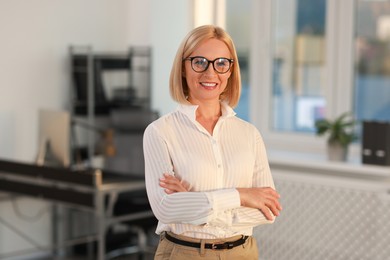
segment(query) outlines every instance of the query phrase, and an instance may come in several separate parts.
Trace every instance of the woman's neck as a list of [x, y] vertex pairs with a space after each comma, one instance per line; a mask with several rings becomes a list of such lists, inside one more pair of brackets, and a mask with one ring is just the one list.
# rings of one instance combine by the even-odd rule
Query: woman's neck
[[219, 100], [217, 100], [201, 102], [198, 100], [194, 100], [190, 98], [188, 100], [191, 104], [195, 105], [199, 105], [198, 106], [196, 113], [196, 117], [198, 118], [198, 117], [206, 119], [212, 119], [219, 118], [221, 115], [221, 105]]
[[219, 119], [222, 114], [222, 111], [220, 102], [218, 101], [219, 102], [201, 103], [197, 103], [198, 107], [196, 111], [196, 119], [212, 136], [214, 128]]
[[219, 103], [217, 106], [205, 106], [199, 105], [198, 110], [197, 108], [196, 115], [197, 119], [200, 118], [202, 118], [206, 120], [213, 120], [218, 119], [221, 115], [221, 108]]

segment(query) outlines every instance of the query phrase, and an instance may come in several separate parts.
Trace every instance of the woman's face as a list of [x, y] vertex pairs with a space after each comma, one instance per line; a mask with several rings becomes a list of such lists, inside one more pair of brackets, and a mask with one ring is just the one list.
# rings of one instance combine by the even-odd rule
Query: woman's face
[[[192, 69], [190, 60], [186, 60], [185, 63], [185, 71], [184, 71], [186, 80], [189, 90], [189, 95], [188, 99], [191, 103], [196, 104], [207, 102], [213, 102], [218, 101], [221, 94], [225, 89], [229, 78], [231, 74], [231, 66], [228, 72], [221, 74], [215, 71], [212, 63], [210, 63], [207, 69], [203, 72], [197, 72]], [[215, 39], [209, 39], [199, 45], [199, 47], [193, 51], [189, 57], [203, 57], [210, 61], [212, 61], [218, 58], [225, 58], [232, 59], [228, 48], [223, 41]], [[223, 64], [217, 60], [215, 65]]]

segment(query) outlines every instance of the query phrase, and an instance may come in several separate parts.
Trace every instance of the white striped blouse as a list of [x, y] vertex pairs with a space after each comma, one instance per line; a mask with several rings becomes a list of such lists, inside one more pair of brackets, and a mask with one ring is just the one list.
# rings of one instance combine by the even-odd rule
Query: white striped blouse
[[[196, 120], [196, 113], [197, 106], [185, 105], [179, 105], [177, 110], [166, 115], [151, 123], [145, 131], [143, 144], [145, 163], [145, 177], [148, 196], [154, 214], [159, 221], [156, 231], [157, 235], [164, 231], [170, 231], [174, 233], [202, 239], [224, 238], [240, 234], [245, 235], [252, 235], [253, 227], [262, 224], [274, 222], [266, 219], [260, 210], [241, 206], [239, 194], [236, 188], [253, 187], [274, 187], [264, 144], [259, 131], [251, 124], [235, 116], [235, 112], [227, 105], [222, 102], [222, 114], [215, 127], [212, 135], [200, 124]], [[168, 195], [159, 185], [159, 179], [165, 173], [169, 173], [189, 183], [191, 188], [190, 192], [179, 192]]]

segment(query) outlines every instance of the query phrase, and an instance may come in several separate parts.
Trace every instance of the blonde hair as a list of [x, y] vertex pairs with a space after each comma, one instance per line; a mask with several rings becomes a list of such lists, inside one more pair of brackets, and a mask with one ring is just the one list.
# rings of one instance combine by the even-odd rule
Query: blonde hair
[[241, 91], [241, 80], [237, 54], [234, 44], [229, 34], [223, 29], [217, 26], [211, 25], [205, 25], [196, 28], [189, 32], [182, 42], [177, 51], [170, 74], [170, 93], [172, 98], [177, 102], [183, 104], [188, 104], [187, 98], [189, 93], [188, 85], [184, 76], [184, 72], [183, 59], [187, 58], [198, 46], [206, 40], [213, 39], [220, 40], [225, 43], [229, 50], [232, 58], [234, 61], [230, 69], [231, 73], [225, 91], [220, 95], [220, 100], [228, 103], [230, 107], [235, 107], [238, 103]]

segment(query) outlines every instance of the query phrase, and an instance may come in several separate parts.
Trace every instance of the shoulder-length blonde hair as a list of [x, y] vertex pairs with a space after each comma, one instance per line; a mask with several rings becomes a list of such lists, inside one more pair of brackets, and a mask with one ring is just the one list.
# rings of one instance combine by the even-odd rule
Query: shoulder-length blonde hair
[[241, 85], [240, 70], [236, 50], [233, 41], [227, 32], [222, 28], [212, 25], [205, 25], [196, 28], [189, 32], [182, 42], [177, 51], [170, 74], [170, 93], [172, 98], [177, 102], [183, 104], [188, 104], [187, 98], [189, 90], [184, 74], [184, 70], [183, 59], [187, 58], [198, 46], [206, 40], [213, 39], [218, 39], [225, 43], [229, 50], [232, 58], [234, 60], [230, 69], [231, 73], [225, 91], [220, 95], [220, 100], [228, 103], [230, 107], [235, 107], [238, 103], [241, 91]]

